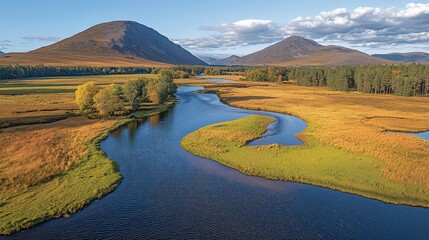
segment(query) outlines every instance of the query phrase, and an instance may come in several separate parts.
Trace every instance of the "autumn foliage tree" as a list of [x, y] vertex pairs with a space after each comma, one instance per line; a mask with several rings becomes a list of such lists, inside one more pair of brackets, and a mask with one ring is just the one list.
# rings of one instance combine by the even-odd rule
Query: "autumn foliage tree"
[[150, 101], [156, 104], [159, 104], [164, 102], [177, 91], [177, 87], [173, 80], [173, 75], [169, 70], [161, 69], [158, 75], [158, 79], [151, 81], [147, 83], [147, 96]]
[[100, 88], [96, 85], [96, 83], [92, 81], [79, 86], [75, 92], [75, 101], [79, 107], [80, 111], [83, 113], [88, 113], [93, 112], [94, 108], [94, 96], [96, 95]]
[[100, 90], [99, 91], [99, 92], [94, 95], [94, 104], [95, 108], [99, 113], [101, 116], [112, 115], [116, 113], [116, 112], [124, 110], [124, 106], [123, 102], [120, 97], [121, 91], [122, 93], [121, 88], [119, 85], [112, 83], [107, 87]]
[[131, 80], [125, 83], [122, 88], [120, 85], [113, 83], [104, 88], [100, 89], [95, 82], [89, 82], [79, 86], [78, 87], [75, 93], [76, 97], [76, 101], [82, 113], [91, 113], [95, 110], [102, 116], [112, 115], [125, 110], [124, 100], [130, 104], [132, 112], [139, 109], [141, 103], [149, 100], [155, 104], [163, 103], [176, 92], [177, 87], [173, 80], [173, 75], [169, 70], [161, 69], [159, 72], [157, 79], [149, 80], [145, 79]]

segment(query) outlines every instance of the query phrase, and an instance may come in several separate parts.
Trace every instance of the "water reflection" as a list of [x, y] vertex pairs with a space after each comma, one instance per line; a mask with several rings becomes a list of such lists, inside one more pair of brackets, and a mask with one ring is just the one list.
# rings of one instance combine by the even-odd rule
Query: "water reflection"
[[143, 120], [137, 120], [133, 121], [128, 124], [128, 129], [127, 129], [129, 133], [128, 135], [130, 142], [134, 142], [134, 141], [138, 127], [147, 120], [145, 119], [141, 119]]
[[286, 192], [296, 190], [304, 187], [304, 185], [290, 182], [280, 181], [275, 181], [269, 180], [259, 177], [250, 176], [243, 174], [238, 171], [231, 168], [226, 167], [219, 163], [209, 159], [202, 160], [201, 158], [194, 155], [188, 153], [184, 153], [184, 159], [191, 164], [200, 170], [209, 174], [219, 176], [228, 180], [250, 186], [255, 187], [261, 188], [277, 192]]

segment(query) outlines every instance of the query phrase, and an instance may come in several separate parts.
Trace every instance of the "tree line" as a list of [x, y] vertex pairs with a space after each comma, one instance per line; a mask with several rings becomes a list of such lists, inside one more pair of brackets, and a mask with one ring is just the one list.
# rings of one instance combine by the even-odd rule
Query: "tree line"
[[[130, 74], [157, 74], [160, 70], [166, 68], [140, 67], [101, 67], [79, 66], [55, 66], [33, 65], [0, 65], [0, 80], [9, 79], [16, 79], [40, 77], [71, 76], [96, 75]], [[168, 68], [173, 74], [173, 78], [186, 78], [203, 74], [208, 75], [225, 75], [244, 71], [245, 67], [218, 67], [196, 66], [174, 66]]]
[[[175, 66], [168, 68], [176, 75], [178, 74], [176, 73], [182, 74], [187, 73], [187, 75], [192, 76], [196, 76], [204, 74], [205, 75], [224, 75], [239, 74], [252, 67], [236, 66]], [[181, 78], [187, 78], [185, 77], [187, 76], [183, 77]]]
[[29, 65], [0, 65], [0, 80], [5, 79], [16, 79], [38, 77], [68, 76], [96, 75], [124, 74], [143, 74], [152, 72], [152, 68], [142, 67], [100, 67], [78, 66], [72, 66], [68, 67], [62, 66], [51, 66], [37, 65], [33, 66]]
[[289, 78], [295, 81], [297, 85], [314, 86], [327, 86], [332, 89], [346, 91], [354, 90], [365, 93], [380, 94], [392, 94], [404, 96], [429, 96], [429, 65], [425, 64], [414, 64], [405, 65], [377, 65], [355, 66], [344, 66], [331, 68], [327, 67], [307, 68], [297, 68], [289, 70]]
[[281, 67], [259, 67], [261, 68], [256, 68], [246, 69], [244, 72], [244, 79], [248, 81], [272, 82], [280, 82], [284, 81], [288, 79], [288, 74], [287, 76], [288, 71], [287, 68]]
[[123, 86], [113, 83], [104, 88], [102, 88], [94, 82], [89, 82], [82, 85], [79, 85], [75, 93], [75, 100], [79, 107], [80, 112], [84, 114], [97, 113], [102, 116], [108, 116], [118, 114], [125, 111], [125, 105], [128, 104], [131, 111], [135, 111], [139, 109], [141, 103], [146, 102], [151, 102], [155, 104], [159, 104], [163, 103], [176, 92], [177, 87], [173, 80], [173, 75], [171, 71], [164, 69], [159, 71], [157, 79], [150, 80], [146, 79], [130, 80], [123, 84]]

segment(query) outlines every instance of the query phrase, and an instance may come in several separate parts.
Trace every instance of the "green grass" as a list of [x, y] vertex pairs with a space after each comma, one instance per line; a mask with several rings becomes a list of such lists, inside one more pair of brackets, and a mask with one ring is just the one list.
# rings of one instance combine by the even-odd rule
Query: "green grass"
[[258, 146], [247, 146], [246, 143], [262, 136], [267, 126], [273, 119], [258, 115], [248, 117], [228, 122], [211, 125], [200, 129], [184, 137], [181, 142], [182, 148], [196, 155], [214, 160], [249, 175], [264, 177], [268, 179], [299, 182], [321, 186], [356, 194], [390, 203], [429, 207], [429, 192], [420, 186], [408, 184], [401, 184], [384, 178], [380, 168], [386, 163], [380, 160], [323, 144], [313, 137], [307, 137], [303, 146], [282, 146], [278, 145]]

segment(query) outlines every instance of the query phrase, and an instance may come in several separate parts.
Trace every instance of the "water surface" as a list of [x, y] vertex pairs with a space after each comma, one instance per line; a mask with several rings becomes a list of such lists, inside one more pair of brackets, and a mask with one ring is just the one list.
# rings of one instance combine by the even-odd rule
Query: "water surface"
[[[119, 163], [121, 172], [125, 178], [114, 192], [92, 203], [88, 207], [66, 219], [56, 219], [11, 236], [11, 239], [198, 239], [380, 239], [426, 239], [429, 235], [429, 209], [388, 204], [354, 195], [309, 185], [287, 182], [265, 180], [261, 178], [247, 176], [214, 161], [197, 157], [183, 150], [179, 142], [185, 135], [209, 124], [231, 120], [254, 114], [255, 112], [232, 108], [220, 103], [218, 98], [212, 94], [196, 94], [197, 87], [181, 87], [177, 95], [180, 102], [168, 112], [151, 117], [141, 123], [133, 123], [109, 136], [101, 145], [108, 156]], [[305, 128], [305, 123], [294, 117], [271, 113], [264, 113], [276, 118], [277, 122], [271, 126], [271, 130], [266, 137], [252, 144], [278, 143], [295, 145], [302, 143], [292, 135]]]
[[405, 134], [418, 137], [425, 140], [429, 140], [429, 131], [425, 131], [427, 132], [414, 133], [408, 132], [389, 132], [387, 133], [396, 134]]
[[415, 133], [408, 133], [411, 135], [419, 137], [426, 140], [429, 140], [429, 131], [425, 131], [427, 132]]

